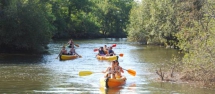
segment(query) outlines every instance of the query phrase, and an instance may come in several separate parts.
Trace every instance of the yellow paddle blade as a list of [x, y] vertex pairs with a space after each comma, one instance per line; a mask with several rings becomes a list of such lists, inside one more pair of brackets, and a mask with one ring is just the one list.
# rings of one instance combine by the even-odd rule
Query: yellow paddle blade
[[135, 76], [136, 76], [136, 71], [132, 70], [133, 69], [130, 69], [126, 70], [130, 75]]
[[93, 74], [93, 72], [89, 71], [80, 71], [79, 74], [79, 76], [87, 76]]
[[74, 45], [77, 47], [79, 47], [79, 45], [77, 44]]

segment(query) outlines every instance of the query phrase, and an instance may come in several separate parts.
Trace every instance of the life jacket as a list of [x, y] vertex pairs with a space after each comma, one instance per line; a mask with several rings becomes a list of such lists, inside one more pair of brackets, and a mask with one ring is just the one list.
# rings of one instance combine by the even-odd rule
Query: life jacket
[[99, 54], [101, 55], [101, 54], [105, 55], [105, 54], [104, 50], [99, 50]]
[[109, 51], [110, 56], [113, 56], [114, 53], [113, 50], [109, 50], [108, 53]]

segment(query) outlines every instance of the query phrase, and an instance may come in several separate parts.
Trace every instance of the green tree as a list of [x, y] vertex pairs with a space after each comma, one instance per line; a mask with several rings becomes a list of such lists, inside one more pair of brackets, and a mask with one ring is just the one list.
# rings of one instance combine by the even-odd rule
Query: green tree
[[176, 18], [177, 16], [175, 11], [176, 7], [175, 2], [174, 0], [143, 0], [141, 4], [137, 3], [133, 8], [130, 15], [130, 24], [128, 24], [127, 33], [128, 31], [128, 36], [129, 40], [134, 41], [143, 42], [143, 43], [162, 44], [175, 45], [176, 42], [177, 44], [177, 39], [175, 36], [175, 35], [178, 31], [178, 22]]
[[[46, 14], [43, 7], [42, 9], [39, 3], [38, 5], [38, 1], [16, 0], [18, 1], [10, 0], [9, 0], [6, 5], [1, 5], [5, 7], [0, 11], [3, 11], [3, 14], [1, 14], [0, 25], [0, 39], [1, 51], [7, 50], [5, 51], [10, 51], [14, 52], [15, 51], [29, 51], [36, 50], [44, 46], [49, 43], [50, 38], [51, 34], [50, 27], [51, 26], [48, 19], [47, 18], [47, 12]], [[0, 3], [3, 4], [5, 3]]]
[[79, 38], [81, 37], [83, 38], [90, 37], [89, 34], [94, 35], [95, 35], [96, 31], [98, 34], [99, 28], [96, 19], [96, 15], [94, 15], [94, 13], [93, 9], [95, 9], [94, 3], [88, 0], [62, 0], [64, 1], [59, 0], [55, 0], [53, 1], [49, 1], [49, 2], [52, 6], [52, 11], [56, 18], [56, 19], [53, 24], [57, 28], [55, 34], [56, 36], [54, 37], [62, 37], [66, 38], [71, 37]]
[[213, 79], [215, 79], [215, 74], [214, 76], [215, 69], [214, 65], [215, 59], [214, 60], [215, 52], [215, 43], [213, 42], [215, 39], [214, 34], [215, 36], [215, 18], [214, 20], [215, 13], [214, 9], [215, 9], [214, 1], [212, 0], [187, 0], [179, 3], [180, 8], [179, 15], [181, 23], [180, 26], [180, 32], [176, 34], [179, 40], [179, 46], [184, 52], [185, 50], [185, 55], [183, 59], [184, 67], [184, 71], [186, 74], [183, 79], [187, 79], [197, 81], [202, 81], [207, 85], [214, 85]]
[[97, 12], [98, 17], [98, 21], [100, 24], [100, 29], [101, 33], [105, 36], [110, 36], [121, 37], [126, 36], [126, 33], [124, 32], [126, 28], [126, 26], [129, 22], [129, 14], [132, 7], [132, 5], [134, 1], [132, 0], [112, 0], [96, 1], [96, 0], [94, 1], [98, 7]]

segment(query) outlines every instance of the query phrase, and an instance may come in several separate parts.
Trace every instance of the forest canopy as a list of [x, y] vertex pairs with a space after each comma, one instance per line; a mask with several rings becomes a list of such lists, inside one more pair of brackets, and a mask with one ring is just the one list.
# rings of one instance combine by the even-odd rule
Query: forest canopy
[[126, 31], [125, 33], [126, 26], [129, 22], [129, 13], [131, 8], [134, 1], [132, 0], [0, 0], [0, 40], [1, 38], [0, 45], [0, 52], [8, 51], [7, 49], [12, 52], [16, 51], [19, 52], [37, 50], [49, 43], [50, 39], [57, 39], [80, 38], [91, 38], [112, 37], [119, 38], [126, 37]]

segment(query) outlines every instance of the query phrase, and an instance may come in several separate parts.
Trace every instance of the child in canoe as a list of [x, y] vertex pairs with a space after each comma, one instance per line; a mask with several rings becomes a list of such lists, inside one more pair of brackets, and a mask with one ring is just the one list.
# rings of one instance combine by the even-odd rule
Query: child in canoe
[[120, 65], [119, 67], [119, 63], [117, 59], [115, 62], [116, 62], [115, 65], [115, 72], [116, 70], [115, 77], [117, 78], [121, 78], [122, 77], [121, 73], [124, 73], [123, 69]]
[[104, 71], [102, 72], [105, 73], [105, 78], [109, 78], [116, 79], [115, 74], [116, 73], [115, 70], [115, 66], [116, 64], [115, 63], [117, 62], [113, 61], [111, 62], [111, 66], [110, 66]]

